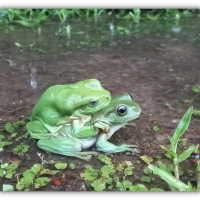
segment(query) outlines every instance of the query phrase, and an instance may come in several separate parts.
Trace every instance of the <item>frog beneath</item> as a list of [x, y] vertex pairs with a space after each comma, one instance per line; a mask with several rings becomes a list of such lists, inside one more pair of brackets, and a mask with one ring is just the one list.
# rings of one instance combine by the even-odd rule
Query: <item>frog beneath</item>
[[[26, 127], [32, 137], [36, 139], [46, 139], [54, 137], [58, 134], [58, 130], [65, 124], [71, 124], [75, 137], [83, 139], [84, 137], [88, 138], [98, 134], [98, 128], [94, 126], [85, 126], [79, 125], [80, 121], [79, 118], [83, 116], [89, 116], [93, 115], [102, 109], [109, 104], [111, 100], [111, 96], [109, 91], [104, 89], [101, 84], [97, 79], [87, 79], [73, 84], [61, 85], [55, 85], [48, 88], [41, 96], [39, 100], [33, 109], [31, 114], [30, 121], [26, 125]], [[86, 132], [90, 134], [91, 135], [87, 135]]]
[[89, 137], [85, 139], [79, 139], [74, 135], [72, 126], [69, 124], [64, 126], [59, 130], [59, 134], [60, 134], [57, 138], [40, 140], [37, 142], [38, 147], [49, 152], [53, 152], [54, 153], [63, 155], [76, 157], [85, 160], [89, 161], [92, 155], [97, 155], [98, 153], [93, 151], [89, 151], [81, 152], [83, 150], [93, 146], [96, 142], [96, 146], [98, 150], [109, 153], [123, 152], [126, 151], [139, 152], [137, 145], [131, 144], [123, 144], [119, 146], [113, 144], [108, 141], [114, 133], [122, 127], [127, 124], [128, 121], [135, 119], [139, 117], [141, 112], [141, 109], [139, 105], [133, 101], [131, 95], [127, 94], [122, 94], [124, 95], [117, 96], [112, 99], [110, 104], [109, 104], [103, 109], [93, 116], [86, 117], [82, 119], [80, 118], [81, 124], [87, 127], [93, 125], [99, 128], [97, 130], [104, 130], [99, 132], [99, 134], [95, 136]]

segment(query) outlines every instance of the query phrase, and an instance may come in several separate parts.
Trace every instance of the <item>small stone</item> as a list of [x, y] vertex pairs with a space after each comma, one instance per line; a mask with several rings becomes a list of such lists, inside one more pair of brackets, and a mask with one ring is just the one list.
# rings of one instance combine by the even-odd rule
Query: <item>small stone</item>
[[172, 123], [179, 123], [180, 121], [180, 119], [172, 119]]
[[55, 179], [53, 182], [55, 186], [61, 186], [62, 184], [62, 183], [59, 179]]

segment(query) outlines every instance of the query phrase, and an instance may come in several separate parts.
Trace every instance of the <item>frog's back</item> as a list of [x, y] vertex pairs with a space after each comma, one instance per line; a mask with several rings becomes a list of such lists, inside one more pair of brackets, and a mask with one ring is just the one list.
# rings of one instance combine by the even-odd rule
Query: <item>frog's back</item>
[[[42, 121], [43, 123], [56, 125], [58, 120], [62, 117], [64, 116], [66, 118], [70, 116], [74, 113], [74, 111], [80, 107], [87, 105], [93, 96], [98, 96], [101, 92], [105, 91], [102, 87], [99, 81], [95, 79], [87, 79], [89, 80], [80, 81], [76, 83], [72, 84], [62, 85], [57, 85], [51, 86], [48, 88], [46, 90], [41, 96], [39, 100], [33, 109], [31, 117], [31, 121], [36, 119]], [[101, 91], [98, 90], [103, 90]]]

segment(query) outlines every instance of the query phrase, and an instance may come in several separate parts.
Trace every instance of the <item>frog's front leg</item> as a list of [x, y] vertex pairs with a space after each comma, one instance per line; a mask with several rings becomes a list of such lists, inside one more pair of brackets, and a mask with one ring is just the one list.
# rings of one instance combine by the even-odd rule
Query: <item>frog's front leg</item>
[[53, 137], [57, 137], [56, 136], [57, 133], [49, 133], [49, 132], [39, 120], [33, 120], [35, 121], [28, 122], [26, 125], [26, 127], [28, 131], [29, 132], [31, 137], [37, 139], [48, 139]]
[[89, 161], [92, 155], [98, 155], [98, 153], [96, 152], [79, 152], [82, 151], [82, 147], [81, 143], [78, 139], [65, 137], [61, 137], [63, 138], [56, 138], [44, 140], [39, 140], [37, 144], [39, 148], [43, 149], [44, 150], [50, 152], [67, 156], [75, 157], [79, 158], [83, 160]]
[[99, 131], [98, 128], [93, 125], [89, 126], [82, 126], [82, 122], [79, 120], [73, 120], [72, 125], [72, 131], [74, 135], [74, 137], [81, 139], [87, 139], [93, 137], [97, 135]]
[[138, 153], [141, 151], [138, 148], [137, 150], [138, 146], [137, 145], [133, 145], [123, 144], [119, 146], [117, 146], [107, 141], [108, 137], [107, 134], [104, 133], [100, 135], [97, 141], [96, 146], [98, 150], [109, 153], [115, 153], [119, 152], [130, 151]]

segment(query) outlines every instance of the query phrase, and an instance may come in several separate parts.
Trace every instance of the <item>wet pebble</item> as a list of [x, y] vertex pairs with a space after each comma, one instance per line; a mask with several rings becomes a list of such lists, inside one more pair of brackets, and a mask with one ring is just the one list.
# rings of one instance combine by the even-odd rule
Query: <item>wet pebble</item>
[[55, 179], [53, 182], [55, 186], [61, 186], [62, 184], [62, 183], [59, 179]]
[[180, 122], [180, 119], [172, 119], [172, 123], [176, 123], [176, 124]]

